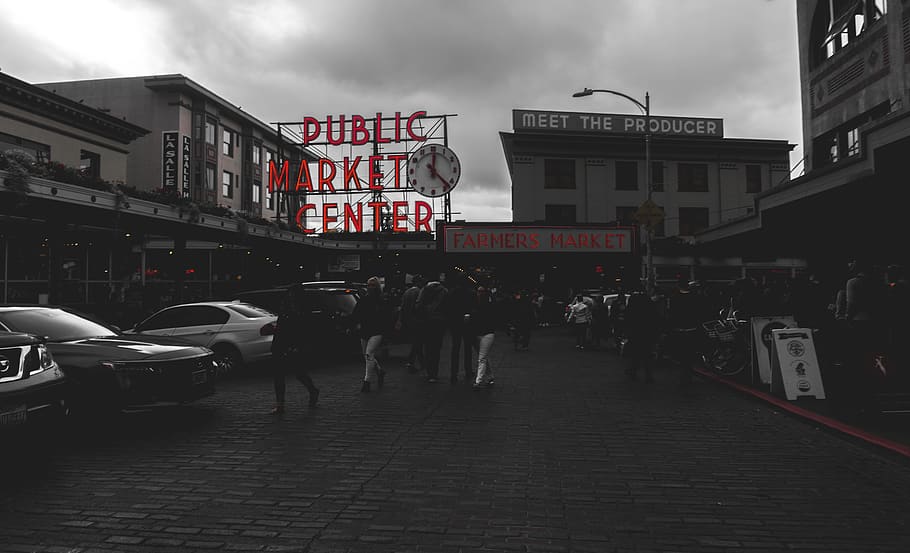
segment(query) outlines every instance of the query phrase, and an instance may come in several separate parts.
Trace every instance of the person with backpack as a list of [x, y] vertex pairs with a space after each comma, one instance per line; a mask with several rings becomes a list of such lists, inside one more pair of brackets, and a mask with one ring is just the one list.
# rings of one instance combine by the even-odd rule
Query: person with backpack
[[308, 343], [311, 329], [310, 311], [305, 304], [305, 290], [297, 285], [289, 290], [278, 318], [271, 346], [274, 366], [274, 385], [276, 404], [272, 411], [272, 415], [282, 415], [285, 410], [285, 380], [287, 374], [292, 373], [308, 390], [310, 407], [316, 407], [320, 392], [307, 371], [307, 365], [315, 356], [306, 349], [313, 344]]
[[418, 296], [416, 307], [418, 325], [421, 330], [421, 344], [423, 348], [423, 356], [427, 381], [434, 384], [438, 381], [439, 364], [443, 339], [446, 329], [446, 321], [445, 305], [448, 293], [440, 281], [432, 281], [425, 285]]

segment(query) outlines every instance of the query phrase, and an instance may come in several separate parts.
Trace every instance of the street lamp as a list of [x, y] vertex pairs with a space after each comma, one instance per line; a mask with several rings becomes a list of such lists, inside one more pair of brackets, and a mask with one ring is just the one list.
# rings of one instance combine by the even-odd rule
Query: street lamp
[[[611, 90], [586, 88], [573, 94], [574, 98], [590, 96], [595, 92], [611, 94], [625, 98], [635, 104], [645, 114], [645, 151], [647, 204], [651, 204], [652, 194], [650, 151], [651, 134], [650, 117], [650, 102], [649, 93], [645, 92], [645, 99], [643, 103], [623, 93]], [[651, 226], [642, 224], [645, 229], [646, 257], [646, 285], [648, 293], [652, 292], [654, 288], [653, 254], [651, 240], [652, 230]]]

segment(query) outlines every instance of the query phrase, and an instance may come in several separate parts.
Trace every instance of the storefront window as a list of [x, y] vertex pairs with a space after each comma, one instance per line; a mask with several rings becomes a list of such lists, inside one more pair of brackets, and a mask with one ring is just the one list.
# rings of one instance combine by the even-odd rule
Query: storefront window
[[49, 277], [49, 251], [47, 239], [39, 235], [18, 235], [8, 237], [8, 277], [10, 281], [20, 280], [31, 281], [40, 280], [46, 282]]

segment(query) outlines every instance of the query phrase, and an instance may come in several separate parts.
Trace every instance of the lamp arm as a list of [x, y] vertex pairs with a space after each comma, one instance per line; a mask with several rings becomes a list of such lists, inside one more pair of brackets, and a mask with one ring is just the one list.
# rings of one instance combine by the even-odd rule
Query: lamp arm
[[611, 90], [605, 89], [586, 89], [592, 92], [598, 92], [607, 93], [622, 97], [627, 99], [632, 102], [641, 109], [643, 113], [648, 114], [649, 110], [646, 106], [639, 101], [632, 97], [626, 94], [619, 92]]

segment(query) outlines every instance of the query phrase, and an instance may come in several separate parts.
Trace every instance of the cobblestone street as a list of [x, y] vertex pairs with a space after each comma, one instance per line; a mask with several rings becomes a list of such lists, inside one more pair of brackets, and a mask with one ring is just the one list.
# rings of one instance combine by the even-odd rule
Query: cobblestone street
[[533, 338], [530, 351], [513, 351], [510, 339], [500, 334], [494, 352], [496, 387], [476, 392], [462, 380], [454, 387], [448, 383], [448, 345], [443, 349], [443, 378], [435, 385], [405, 371], [399, 358], [388, 360], [385, 388], [360, 395], [361, 366], [356, 360], [319, 368], [312, 375], [322, 390], [319, 408], [307, 409], [305, 389], [290, 380], [288, 413], [279, 419], [267, 414], [274, 403], [270, 377], [252, 376], [225, 381], [214, 397], [185, 407], [132, 413], [88, 427], [79, 424], [62, 430], [35, 427], [26, 442], [20, 436], [4, 437], [0, 499], [0, 552], [180, 551], [287, 551], [292, 552], [395, 551], [433, 552], [486, 551], [572, 552], [871, 551], [906, 552], [910, 541], [910, 467], [905, 460], [812, 425], [714, 383], [699, 380], [682, 390], [669, 370], [658, 370], [656, 385], [624, 381], [622, 361], [612, 353], [575, 350], [564, 329], [540, 329]]

